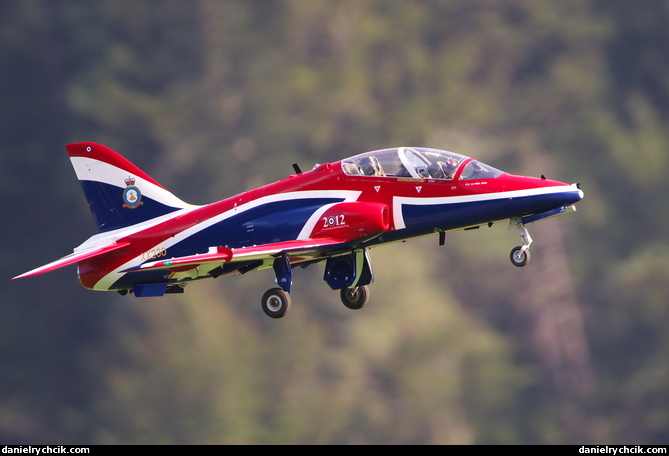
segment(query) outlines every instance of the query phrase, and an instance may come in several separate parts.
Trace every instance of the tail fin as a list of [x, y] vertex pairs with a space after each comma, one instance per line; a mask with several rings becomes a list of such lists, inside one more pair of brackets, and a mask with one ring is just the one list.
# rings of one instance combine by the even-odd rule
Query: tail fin
[[100, 232], [130, 226], [190, 206], [175, 196], [129, 161], [114, 151], [102, 145], [90, 142], [78, 142], [66, 146], [70, 159], [88, 202]]

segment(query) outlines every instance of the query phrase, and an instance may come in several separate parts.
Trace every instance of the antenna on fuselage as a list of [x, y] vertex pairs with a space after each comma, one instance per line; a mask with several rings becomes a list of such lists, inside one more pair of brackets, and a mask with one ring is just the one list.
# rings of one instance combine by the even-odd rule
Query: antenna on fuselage
[[294, 170], [296, 174], [301, 174], [302, 172], [298, 164], [297, 163], [293, 163], [292, 165]]

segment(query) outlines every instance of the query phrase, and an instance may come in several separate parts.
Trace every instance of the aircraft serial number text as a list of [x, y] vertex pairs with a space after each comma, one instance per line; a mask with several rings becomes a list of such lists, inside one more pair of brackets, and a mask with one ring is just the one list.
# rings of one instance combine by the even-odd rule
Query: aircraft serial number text
[[152, 249], [141, 253], [142, 262], [143, 261], [160, 257], [166, 256], [167, 254], [165, 246], [160, 248]]

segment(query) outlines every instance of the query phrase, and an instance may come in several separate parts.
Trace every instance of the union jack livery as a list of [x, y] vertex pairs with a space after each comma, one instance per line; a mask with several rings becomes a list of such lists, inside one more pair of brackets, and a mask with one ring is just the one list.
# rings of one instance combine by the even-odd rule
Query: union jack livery
[[99, 230], [69, 255], [13, 278], [17, 279], [35, 275], [77, 263], [80, 282], [87, 288], [145, 297], [182, 292], [192, 281], [273, 268], [278, 286], [269, 289], [260, 300], [263, 311], [272, 318], [281, 318], [290, 310], [293, 269], [324, 262], [324, 280], [332, 290], [339, 290], [342, 303], [350, 309], [361, 309], [369, 299], [369, 286], [374, 279], [370, 257], [372, 247], [434, 234], [443, 245], [446, 232], [509, 220], [509, 227], [518, 230], [523, 244], [512, 249], [509, 259], [520, 268], [529, 262], [531, 240], [526, 224], [575, 210], [574, 204], [584, 197], [579, 185], [506, 173], [469, 157], [444, 150], [420, 147], [397, 147], [363, 153], [337, 162], [321, 164], [304, 173], [294, 164], [295, 173], [282, 180], [208, 205], [192, 205], [184, 202], [122, 156], [101, 144], [81, 142], [65, 146]]

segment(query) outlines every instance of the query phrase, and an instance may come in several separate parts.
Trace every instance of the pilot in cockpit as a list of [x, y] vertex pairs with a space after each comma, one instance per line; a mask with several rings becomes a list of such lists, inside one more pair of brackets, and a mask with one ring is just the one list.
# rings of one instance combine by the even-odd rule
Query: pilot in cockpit
[[366, 176], [375, 176], [378, 174], [376, 166], [374, 166], [374, 160], [370, 157], [364, 157], [360, 162], [359, 166], [362, 173]]
[[359, 167], [364, 175], [368, 176], [372, 176], [376, 174], [376, 170], [374, 164], [371, 159], [372, 158], [366, 157], [365, 157], [359, 162]]

